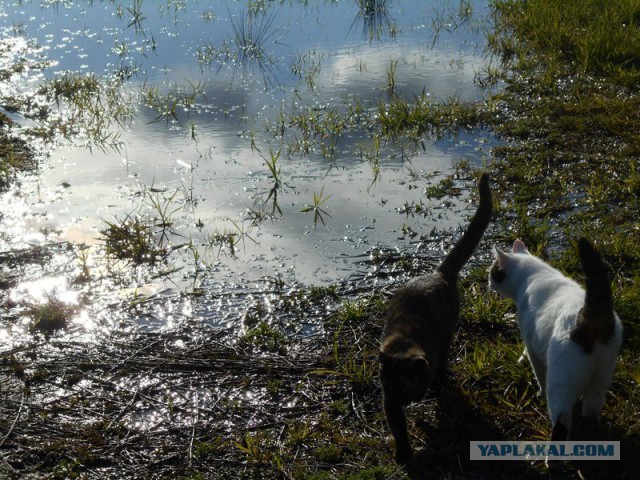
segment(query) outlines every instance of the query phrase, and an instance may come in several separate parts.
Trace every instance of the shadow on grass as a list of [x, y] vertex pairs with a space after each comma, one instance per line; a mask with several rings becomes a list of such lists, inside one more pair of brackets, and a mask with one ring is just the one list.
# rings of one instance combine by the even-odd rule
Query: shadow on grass
[[471, 440], [488, 441], [504, 440], [508, 435], [503, 427], [498, 424], [489, 416], [481, 412], [474, 404], [472, 398], [465, 396], [461, 388], [455, 384], [455, 379], [449, 379], [438, 394], [438, 404], [434, 422], [424, 421], [418, 423], [426, 442], [427, 447], [417, 451], [416, 459], [409, 472], [409, 477], [413, 479], [457, 478], [482, 479], [543, 478], [539, 469], [525, 462], [471, 461], [469, 444]]
[[524, 440], [515, 437], [510, 425], [500, 425], [500, 419], [481, 411], [476, 405], [472, 397], [465, 395], [461, 388], [454, 384], [455, 379], [450, 379], [437, 396], [437, 402], [433, 420], [422, 420], [417, 423], [424, 441], [423, 448], [417, 449], [415, 461], [407, 473], [410, 479], [550, 479], [635, 479], [640, 468], [640, 457], [634, 453], [640, 451], [640, 437], [634, 434], [629, 436], [625, 429], [618, 426], [600, 428], [595, 436], [588, 437], [594, 441], [621, 441], [621, 461], [587, 461], [557, 462], [549, 468], [541, 461], [470, 461], [470, 441], [487, 441]]

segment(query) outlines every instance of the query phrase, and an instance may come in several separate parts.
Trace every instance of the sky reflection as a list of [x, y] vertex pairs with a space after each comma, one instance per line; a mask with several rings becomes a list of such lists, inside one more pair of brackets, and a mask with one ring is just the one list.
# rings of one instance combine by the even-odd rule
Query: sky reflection
[[[402, 232], [406, 227], [422, 233], [456, 227], [469, 212], [465, 203], [453, 199], [453, 209], [442, 209], [440, 201], [426, 201], [430, 213], [425, 218], [399, 214], [404, 205], [424, 201], [424, 188], [462, 159], [480, 166], [490, 144], [476, 134], [434, 142], [430, 138], [405, 158], [397, 145], [383, 145], [378, 174], [365, 158], [371, 149], [371, 133], [366, 127], [338, 138], [332, 158], [321, 152], [332, 140], [328, 136], [312, 145], [307, 155], [293, 146], [303, 135], [292, 127], [292, 116], [300, 112], [308, 116], [361, 103], [364, 109], [375, 111], [379, 102], [388, 100], [391, 70], [395, 74], [394, 95], [408, 99], [424, 94], [433, 99], [457, 98], [463, 101], [481, 100], [483, 92], [474, 85], [474, 76], [485, 66], [481, 38], [475, 28], [461, 28], [450, 34], [442, 32], [434, 45], [431, 25], [436, 12], [431, 2], [404, 0], [390, 3], [373, 26], [381, 35], [366, 35], [372, 24], [354, 2], [314, 2], [306, 7], [298, 2], [269, 2], [268, 12], [254, 16], [246, 11], [246, 2], [189, 2], [185, 9], [169, 9], [166, 4], [144, 3], [144, 20], [132, 24], [132, 13], [111, 2], [56, 2], [57, 7], [37, 1], [5, 2], [0, 6], [0, 27], [15, 45], [4, 56], [35, 43], [51, 62], [43, 74], [50, 79], [64, 72], [96, 75], [122, 87], [120, 102], [131, 102], [135, 114], [130, 122], [110, 127], [120, 135], [118, 149], [83, 148], [82, 132], [55, 146], [45, 146], [40, 175], [2, 196], [3, 226], [7, 244], [13, 249], [28, 242], [67, 241], [96, 246], [91, 255], [100, 255], [101, 231], [106, 224], [131, 215], [149, 218], [154, 214], [149, 198], [172, 202], [177, 206], [171, 220], [175, 244], [191, 242], [198, 247], [198, 257], [185, 247], [174, 253], [177, 275], [170, 280], [146, 278], [143, 285], [132, 283], [117, 291], [121, 297], [143, 296], [156, 298], [177, 293], [183, 285], [199, 285], [213, 297], [222, 288], [271, 277], [302, 283], [330, 284], [348, 277], [354, 271], [355, 257], [379, 246], [414, 248]], [[151, 312], [143, 322], [151, 329], [174, 324], [181, 316], [214, 315], [222, 326], [228, 321], [227, 300], [209, 299], [174, 315], [163, 311]], [[63, 278], [47, 277], [18, 285], [13, 296], [40, 301], [50, 294], [77, 302]], [[278, 206], [283, 214], [270, 216], [265, 200], [274, 182], [267, 166], [270, 153], [279, 152], [280, 183]], [[240, 62], [250, 46], [239, 41], [242, 30], [264, 32], [258, 61]], [[326, 197], [326, 226], [314, 223], [312, 214], [301, 212], [321, 190]], [[212, 236], [232, 233], [242, 239], [233, 251], [211, 243]], [[76, 321], [91, 330], [97, 324], [83, 313]], [[477, 17], [482, 19], [487, 7], [480, 2], [473, 2]], [[266, 218], [254, 224], [255, 209]], [[36, 80], [24, 74], [26, 88]], [[159, 104], [152, 105], [150, 91]], [[279, 135], [278, 126], [288, 131]]]

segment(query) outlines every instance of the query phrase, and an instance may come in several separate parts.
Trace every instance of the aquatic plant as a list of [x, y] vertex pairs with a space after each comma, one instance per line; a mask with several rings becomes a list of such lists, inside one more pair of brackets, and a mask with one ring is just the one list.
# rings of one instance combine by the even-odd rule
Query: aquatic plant
[[456, 97], [452, 96], [439, 100], [433, 100], [423, 91], [421, 95], [414, 97], [413, 101], [395, 98], [388, 103], [380, 103], [378, 109], [379, 119], [379, 126], [383, 135], [396, 138], [401, 136], [420, 141], [423, 135], [427, 134], [437, 140], [449, 135], [456, 137], [460, 131], [470, 131], [480, 127], [485, 123], [487, 114], [482, 103], [478, 102], [465, 103]]
[[257, 70], [262, 76], [266, 88], [271, 87], [275, 84], [275, 67], [277, 63], [268, 53], [267, 44], [275, 36], [278, 31], [274, 26], [276, 14], [267, 14], [262, 8], [257, 11], [249, 10], [243, 10], [238, 16], [234, 16], [228, 11], [233, 31], [233, 38], [219, 46], [208, 44], [199, 48], [197, 54], [198, 60], [201, 65], [210, 65], [217, 61], [220, 69], [223, 65], [233, 65], [234, 73], [239, 66], [245, 78], [249, 71]]
[[382, 36], [389, 33], [391, 21], [388, 9], [391, 0], [355, 0], [359, 10], [350, 28], [349, 32], [362, 21], [362, 34], [364, 38], [368, 38], [370, 42], [374, 40], [381, 40]]
[[59, 331], [66, 329], [70, 320], [77, 311], [77, 306], [71, 305], [61, 301], [54, 296], [47, 295], [47, 301], [42, 304], [38, 304], [30, 305], [26, 312], [26, 316], [32, 319], [29, 329], [33, 332], [40, 332], [47, 338]]
[[256, 325], [247, 329], [240, 339], [240, 341], [248, 345], [252, 345], [263, 351], [276, 352], [283, 354], [286, 353], [286, 347], [288, 343], [288, 338], [279, 326], [272, 325], [268, 322], [263, 320]]
[[[145, 105], [153, 110], [157, 114], [149, 123], [165, 121], [167, 125], [172, 121], [182, 125], [178, 115], [179, 108], [189, 116], [199, 101], [207, 99], [204, 92], [206, 85], [201, 82], [194, 83], [188, 80], [186, 85], [179, 85], [175, 83], [169, 88], [161, 88], [156, 85], [150, 85], [145, 82], [141, 87], [141, 96]], [[191, 138], [196, 141], [195, 124], [191, 123]]]
[[144, 0], [133, 0], [131, 7], [127, 7], [127, 11], [131, 14], [131, 18], [127, 28], [133, 26], [137, 34], [144, 33], [144, 31], [142, 27], [142, 23], [145, 18], [142, 12], [142, 7]]
[[281, 168], [277, 163], [281, 153], [280, 151], [275, 152], [272, 150], [269, 151], [269, 157], [263, 157], [264, 162], [273, 181], [273, 186], [269, 189], [268, 194], [264, 202], [265, 205], [271, 201], [272, 208], [271, 215], [275, 214], [276, 210], [281, 216], [282, 211], [278, 203], [278, 195], [284, 184], [281, 177]]
[[440, 179], [437, 183], [429, 185], [425, 188], [425, 192], [424, 194], [427, 199], [435, 199], [439, 200], [447, 196], [452, 197], [459, 196], [461, 192], [460, 188], [456, 187], [452, 176], [447, 175]]
[[[59, 108], [58, 116], [49, 121], [49, 129], [52, 135], [58, 134], [70, 141], [78, 142], [78, 138], [83, 140], [88, 148], [97, 147], [103, 150], [110, 148], [116, 149], [120, 148], [120, 135], [117, 129], [128, 125], [133, 119], [135, 112], [135, 101], [123, 90], [121, 82], [97, 78], [94, 74], [85, 75], [66, 72], [46, 81], [39, 89], [39, 93], [56, 103]], [[61, 108], [63, 103], [70, 108], [70, 112], [66, 112]]]
[[473, 16], [473, 9], [471, 0], [460, 0], [456, 9], [455, 3], [443, 2], [440, 8], [434, 7], [434, 13], [432, 21], [432, 31], [433, 33], [432, 48], [436, 45], [439, 39], [441, 32], [444, 31], [451, 33], [472, 22]]
[[149, 263], [155, 263], [160, 259], [165, 258], [168, 252], [165, 248], [157, 244], [154, 237], [152, 225], [144, 221], [138, 215], [132, 214], [127, 214], [121, 219], [116, 218], [113, 222], [105, 221], [106, 227], [100, 231], [101, 238], [105, 245], [105, 252], [107, 256], [120, 260], [131, 261], [136, 264]]
[[25, 140], [12, 134], [3, 127], [12, 123], [4, 114], [0, 113], [0, 191], [7, 189], [15, 180], [19, 173], [33, 171], [37, 166], [37, 162], [35, 158], [35, 153]]
[[275, 79], [273, 68], [275, 61], [268, 56], [266, 49], [266, 44], [277, 33], [277, 29], [273, 29], [276, 16], [275, 14], [269, 15], [265, 14], [257, 16], [247, 14], [243, 11], [238, 18], [231, 17], [231, 21], [234, 32], [234, 41], [237, 48], [237, 55], [236, 59], [243, 68], [251, 67], [252, 68], [256, 67], [262, 73], [265, 85], [272, 86]]
[[290, 66], [290, 70], [292, 74], [300, 79], [304, 79], [306, 86], [309, 90], [315, 90], [317, 78], [321, 71], [322, 62], [324, 59], [325, 54], [314, 50], [303, 53], [299, 53]]
[[107, 226], [100, 231], [100, 238], [105, 246], [105, 253], [109, 257], [128, 262], [132, 262], [137, 265], [145, 263], [153, 264], [165, 259], [173, 251], [188, 246], [189, 242], [174, 243], [175, 238], [181, 238], [175, 228], [176, 214], [184, 210], [185, 206], [177, 201], [177, 196], [180, 190], [176, 189], [171, 193], [167, 194], [163, 189], [159, 189], [153, 186], [141, 185], [141, 201], [138, 207], [125, 215], [112, 221], [103, 221]]
[[395, 98], [396, 94], [396, 84], [397, 70], [398, 60], [391, 60], [389, 65], [389, 69], [387, 71], [387, 94], [389, 99]]
[[74, 281], [77, 283], [85, 283], [90, 281], [92, 277], [89, 266], [90, 249], [91, 247], [85, 244], [79, 245], [76, 253], [76, 257], [79, 263], [80, 273], [75, 277]]
[[301, 212], [305, 213], [309, 212], [313, 212], [314, 216], [314, 227], [316, 227], [319, 220], [323, 226], [325, 225], [324, 216], [331, 216], [321, 207], [332, 195], [323, 196], [324, 189], [324, 185], [319, 193], [314, 192], [313, 197], [313, 204], [308, 205], [301, 209]]
[[215, 231], [211, 232], [207, 235], [206, 244], [207, 248], [218, 247], [217, 255], [219, 255], [223, 250], [228, 251], [231, 257], [235, 257], [237, 248], [236, 247], [239, 240], [235, 231], [224, 229], [216, 229]]
[[238, 245], [241, 241], [244, 249], [245, 241], [249, 240], [257, 245], [257, 242], [251, 235], [252, 230], [259, 222], [254, 219], [247, 228], [243, 222], [237, 222], [231, 219], [227, 219], [233, 228], [216, 228], [216, 230], [207, 234], [205, 245], [208, 248], [218, 247], [217, 255], [219, 256], [223, 251], [231, 257], [235, 257], [238, 249]]

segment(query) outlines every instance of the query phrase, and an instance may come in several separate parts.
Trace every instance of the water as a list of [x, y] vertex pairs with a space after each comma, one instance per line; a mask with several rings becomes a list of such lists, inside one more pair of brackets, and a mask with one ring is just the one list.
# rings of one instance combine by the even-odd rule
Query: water
[[[460, 3], [395, 0], [379, 15], [367, 18], [354, 1], [282, 2], [178, 2], [36, 1], [4, 2], [0, 7], [0, 29], [33, 57], [47, 59], [49, 67], [17, 74], [2, 90], [3, 95], [22, 95], [46, 80], [71, 72], [82, 75], [94, 74], [114, 85], [123, 80], [117, 103], [126, 104], [132, 113], [120, 126], [114, 123], [107, 131], [117, 133], [118, 149], [94, 143], [81, 132], [53, 144], [42, 144], [41, 173], [2, 197], [6, 249], [60, 240], [87, 244], [90, 268], [103, 271], [103, 243], [98, 239], [106, 221], [117, 222], [129, 215], [157, 216], [154, 201], [170, 216], [171, 224], [166, 240], [173, 245], [193, 245], [173, 252], [169, 268], [178, 272], [151, 280], [123, 270], [124, 286], [107, 282], [104, 294], [142, 294], [170, 298], [196, 285], [206, 292], [205, 299], [180, 307], [181, 315], [199, 314], [222, 326], [232, 322], [245, 310], [246, 294], [264, 288], [265, 278], [279, 279], [287, 284], [325, 285], [343, 282], [363, 267], [358, 262], [376, 247], [414, 249], [407, 231], [423, 233], [457, 227], [469, 213], [464, 202], [451, 200], [451, 207], [424, 198], [424, 188], [462, 160], [481, 165], [492, 139], [482, 133], [435, 141], [426, 137], [416, 149], [383, 141], [378, 153], [369, 127], [353, 128], [341, 136], [312, 137], [305, 144], [303, 132], [289, 120], [300, 112], [307, 120], [355, 105], [370, 113], [391, 94], [408, 99], [424, 94], [435, 99], [481, 100], [483, 93], [473, 82], [486, 63], [479, 26], [487, 14], [484, 2], [472, 2], [473, 20], [465, 21], [457, 14]], [[58, 296], [66, 289], [57, 278], [18, 286], [19, 295], [42, 299], [44, 285], [54, 285]], [[269, 194], [275, 182], [266, 164], [275, 154], [280, 178], [276, 209]], [[430, 212], [426, 217], [403, 215], [403, 206], [423, 201]], [[150, 91], [165, 102], [178, 101], [170, 114], [148, 100]], [[314, 194], [325, 200], [321, 220], [313, 214]], [[28, 128], [39, 121], [14, 114], [14, 119]], [[232, 233], [237, 242], [233, 250], [219, 240]], [[253, 36], [253, 50], [242, 46], [242, 38]], [[168, 323], [165, 309], [153, 325]], [[254, 14], [246, 7], [265, 5]], [[225, 292], [239, 291], [227, 302]]]

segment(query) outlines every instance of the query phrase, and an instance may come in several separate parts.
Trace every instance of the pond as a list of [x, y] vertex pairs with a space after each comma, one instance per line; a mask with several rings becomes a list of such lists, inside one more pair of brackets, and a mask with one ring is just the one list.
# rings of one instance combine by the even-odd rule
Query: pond
[[[67, 277], [81, 265], [102, 281], [90, 285], [93, 307], [123, 298], [155, 298], [158, 302], [156, 313], [144, 324], [150, 328], [169, 327], [180, 316], [198, 316], [215, 326], [231, 326], [246, 307], [246, 298], [272, 289], [273, 284], [317, 286], [356, 284], [367, 276], [367, 259], [380, 250], [416, 251], [421, 235], [454, 229], [465, 222], [471, 209], [462, 196], [429, 196], [426, 189], [461, 163], [481, 167], [494, 140], [484, 131], [407, 141], [381, 138], [370, 124], [383, 106], [394, 99], [462, 102], [481, 101], [485, 92], [474, 81], [487, 65], [482, 29], [489, 11], [484, 2], [400, 0], [379, 1], [133, 1], [34, 1], [2, 2], [0, 24], [6, 44], [3, 63], [26, 57], [45, 68], [23, 68], [2, 85], [2, 98], [31, 96], [43, 84], [83, 79], [82, 86], [92, 85], [85, 97], [36, 97], [50, 108], [48, 118], [7, 112], [22, 128], [57, 130], [55, 140], [32, 140], [40, 155], [40, 170], [1, 196], [3, 251], [64, 241], [83, 248], [73, 255], [63, 252], [50, 263], [59, 265], [16, 285], [10, 294], [14, 300], [56, 298], [74, 303], [76, 289]], [[105, 259], [105, 234], [136, 219], [142, 231], [150, 231], [166, 259], [147, 269]], [[186, 291], [196, 291], [202, 295], [175, 302]], [[81, 323], [100, 315], [83, 311]]]

